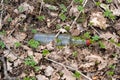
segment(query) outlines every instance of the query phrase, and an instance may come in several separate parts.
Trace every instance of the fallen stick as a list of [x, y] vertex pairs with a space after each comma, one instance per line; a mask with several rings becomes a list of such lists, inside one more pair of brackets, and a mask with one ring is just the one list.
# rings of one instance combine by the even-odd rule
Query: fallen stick
[[84, 77], [89, 80], [93, 80], [91, 78], [85, 75], [81, 72], [80, 71], [73, 68], [69, 66], [67, 66], [54, 60], [48, 58], [44, 58], [47, 60], [57, 64], [65, 68], [67, 68], [73, 71], [77, 71], [78, 72]]

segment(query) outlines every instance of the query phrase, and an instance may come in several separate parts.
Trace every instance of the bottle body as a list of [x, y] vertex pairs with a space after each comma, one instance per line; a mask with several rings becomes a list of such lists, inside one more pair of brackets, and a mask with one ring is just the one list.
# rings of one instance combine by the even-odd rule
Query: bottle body
[[[83, 44], [86, 45], [86, 41], [81, 39], [77, 39], [77, 40], [73, 38], [70, 37], [72, 36], [65, 34], [60, 34], [56, 39], [56, 45], [68, 45], [72, 44], [79, 45]], [[43, 33], [39, 33], [34, 35], [34, 39], [41, 42], [41, 44], [47, 44], [52, 41], [55, 40], [55, 34], [47, 34]]]

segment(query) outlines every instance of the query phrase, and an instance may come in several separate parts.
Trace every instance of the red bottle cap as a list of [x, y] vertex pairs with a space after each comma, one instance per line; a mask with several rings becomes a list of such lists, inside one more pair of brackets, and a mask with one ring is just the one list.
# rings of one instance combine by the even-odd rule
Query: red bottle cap
[[91, 43], [91, 41], [90, 40], [86, 40], [86, 44], [88, 47]]

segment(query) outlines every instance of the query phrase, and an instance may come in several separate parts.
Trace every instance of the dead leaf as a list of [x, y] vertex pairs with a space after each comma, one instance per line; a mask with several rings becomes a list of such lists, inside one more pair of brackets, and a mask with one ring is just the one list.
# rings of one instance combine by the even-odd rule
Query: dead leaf
[[113, 14], [113, 15], [118, 16], [120, 16], [120, 8], [116, 9], [111, 10]]
[[81, 68], [88, 68], [95, 65], [95, 62], [88, 62], [90, 63], [81, 64], [80, 67]]
[[109, 32], [105, 32], [107, 33], [103, 33], [99, 36], [102, 38], [106, 39], [107, 40], [112, 39], [116, 42], [118, 42], [118, 38], [119, 38], [115, 33], [113, 34]]
[[11, 64], [8, 60], [7, 63], [7, 71], [13, 72], [12, 71], [13, 67], [12, 66], [12, 62]]
[[12, 26], [13, 26], [18, 24], [18, 22], [23, 21], [26, 17], [26, 15], [22, 14], [21, 14], [13, 20], [12, 21], [10, 24]]
[[108, 24], [106, 24], [106, 20], [108, 19], [104, 18], [104, 17], [102, 13], [103, 12], [92, 12], [90, 18], [90, 23], [95, 27], [99, 27], [101, 29], [106, 29], [108, 26]]
[[46, 46], [48, 50], [54, 50], [54, 44], [55, 43], [51, 42], [46, 45]]
[[27, 52], [28, 56], [33, 56], [33, 51], [32, 50], [28, 50]]
[[16, 39], [20, 41], [23, 41], [27, 36], [25, 33], [21, 32], [17, 32], [14, 34]]
[[37, 75], [36, 76], [37, 80], [50, 80], [48, 78], [43, 75], [39, 74]]
[[56, 73], [52, 75], [50, 79], [51, 80], [60, 80], [60, 75], [57, 73]]
[[108, 60], [105, 60], [101, 57], [97, 55], [91, 55], [93, 54], [90, 55], [85, 57], [85, 59], [91, 61], [89, 62], [94, 62], [94, 65], [96, 61], [99, 63], [98, 68], [98, 70], [100, 70], [106, 67], [108, 62], [106, 61]]
[[18, 59], [14, 61], [14, 67], [16, 67], [22, 63], [22, 60]]
[[68, 80], [77, 80], [75, 79], [77, 78], [73, 77], [73, 73], [72, 72], [67, 70], [68, 69], [63, 69], [62, 71], [63, 75], [62, 79], [65, 80], [63, 79]]
[[39, 62], [42, 58], [43, 57], [41, 53], [34, 53], [34, 57], [35, 55], [34, 59], [36, 63], [40, 63]]
[[50, 66], [48, 66], [45, 70], [45, 75], [47, 76], [51, 76], [53, 73], [54, 69]]
[[[29, 5], [27, 2], [25, 2], [23, 3], [18, 7], [19, 8], [14, 10], [14, 12], [18, 14], [18, 13], [25, 12], [26, 11], [27, 13], [32, 13], [34, 9], [34, 7]], [[19, 10], [19, 9], [21, 9]], [[20, 11], [20, 10], [22, 10]]]
[[46, 7], [51, 10], [56, 10], [54, 11], [58, 10], [58, 7], [50, 4], [45, 4], [42, 6]]
[[18, 40], [11, 36], [6, 36], [8, 37], [3, 37], [4, 43], [5, 43], [7, 47], [13, 47], [16, 42], [20, 42]]
[[76, 8], [79, 6], [75, 5], [72, 5], [71, 9], [70, 7], [69, 15], [72, 16], [76, 16], [77, 17], [79, 13], [78, 9]]

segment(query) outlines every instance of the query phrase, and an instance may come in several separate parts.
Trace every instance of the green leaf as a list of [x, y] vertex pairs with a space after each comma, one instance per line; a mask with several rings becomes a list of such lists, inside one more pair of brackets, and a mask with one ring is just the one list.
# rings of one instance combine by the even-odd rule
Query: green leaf
[[37, 30], [36, 29], [32, 29], [32, 33], [36, 34], [37, 32]]
[[43, 57], [44, 56], [45, 56], [50, 53], [47, 49], [46, 49], [42, 50]]
[[105, 45], [100, 41], [99, 42], [100, 48], [101, 48], [105, 49]]
[[95, 3], [97, 5], [95, 6], [100, 6], [101, 2], [99, 2], [99, 1]]
[[39, 66], [35, 66], [34, 68], [37, 73], [40, 69], [40, 67]]
[[115, 18], [115, 17], [112, 12], [113, 11], [107, 10], [104, 11], [104, 16], [109, 18], [110, 19], [114, 20]]
[[108, 2], [106, 3], [110, 3], [114, 0], [105, 0]]
[[74, 2], [82, 4], [83, 2], [83, 0], [74, 0]]
[[60, 13], [59, 16], [62, 21], [65, 21], [67, 17], [64, 15], [66, 14]]
[[93, 41], [97, 41], [101, 38], [97, 35], [94, 35], [92, 38]]
[[14, 43], [16, 44], [14, 44], [16, 48], [21, 46], [21, 43], [17, 42]]
[[77, 57], [78, 54], [77, 51], [75, 51], [71, 54], [75, 57]]
[[67, 12], [67, 7], [63, 4], [61, 4], [60, 7], [62, 9], [62, 13]]
[[23, 6], [19, 6], [18, 9], [19, 12], [24, 12], [24, 7]]
[[7, 19], [8, 22], [11, 22], [12, 20], [11, 16], [10, 18]]
[[87, 33], [84, 33], [83, 37], [87, 39], [90, 39], [91, 35], [90, 36], [90, 32], [85, 32]]
[[28, 43], [29, 46], [33, 48], [37, 48], [40, 44], [39, 42], [33, 39], [31, 39]]
[[109, 71], [107, 73], [109, 76], [113, 76], [114, 75], [114, 71]]
[[35, 67], [36, 64], [38, 64], [34, 61], [33, 56], [28, 56], [25, 60], [25, 62], [24, 60], [25, 65], [33, 67]]
[[79, 4], [78, 9], [80, 12], [84, 12], [84, 7], [80, 5]]
[[5, 45], [3, 41], [0, 41], [0, 46], [2, 49], [5, 48]]
[[42, 21], [45, 20], [45, 16], [37, 16], [38, 20]]
[[73, 76], [79, 79], [81, 76], [82, 75], [78, 72], [76, 70]]

